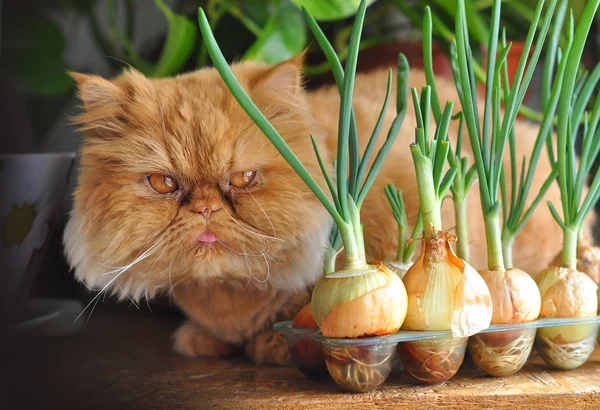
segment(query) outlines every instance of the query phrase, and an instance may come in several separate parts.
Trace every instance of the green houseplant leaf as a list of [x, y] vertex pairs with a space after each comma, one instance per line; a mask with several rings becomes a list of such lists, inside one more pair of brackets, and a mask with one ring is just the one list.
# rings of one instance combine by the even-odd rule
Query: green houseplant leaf
[[173, 13], [164, 2], [163, 0], [155, 0], [155, 3], [167, 19], [168, 25], [167, 37], [157, 64], [144, 70], [149, 75], [155, 77], [164, 77], [172, 75], [176, 73], [184, 66], [193, 51], [197, 37], [197, 30], [195, 24], [185, 16]]
[[244, 59], [250, 59], [265, 62], [271, 64], [275, 64], [297, 55], [306, 47], [307, 35], [306, 27], [301, 10], [286, 1], [280, 2], [277, 8], [270, 16], [262, 32], [257, 39], [244, 56]]
[[[290, 0], [299, 7], [304, 7], [317, 21], [329, 21], [340, 20], [352, 16], [357, 12], [360, 0]], [[367, 2], [370, 4], [375, 0], [371, 0]]]

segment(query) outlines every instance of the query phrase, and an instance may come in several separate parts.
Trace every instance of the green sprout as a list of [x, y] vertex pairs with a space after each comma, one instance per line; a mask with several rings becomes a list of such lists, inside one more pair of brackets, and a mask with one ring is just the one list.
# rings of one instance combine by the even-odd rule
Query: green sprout
[[398, 249], [395, 262], [399, 264], [404, 265], [411, 263], [417, 242], [416, 241], [422, 233], [423, 224], [420, 212], [410, 235], [411, 242], [407, 243], [408, 238], [408, 223], [403, 199], [402, 192], [396, 188], [393, 184], [389, 184], [383, 189], [386, 195], [392, 209], [394, 217], [397, 223], [399, 232], [398, 241]]
[[[259, 110], [236, 79], [219, 48], [212, 33], [209, 23], [203, 10], [199, 8], [198, 15], [200, 28], [209, 54], [216, 68], [229, 90], [240, 105], [319, 200], [332, 217], [340, 233], [346, 257], [345, 271], [359, 271], [367, 268], [362, 227], [360, 220], [360, 208], [396, 138], [404, 119], [407, 103], [409, 66], [405, 57], [401, 55], [398, 61], [396, 114], [383, 145], [377, 154], [363, 182], [360, 173], [362, 162], [366, 173], [366, 165], [370, 151], [366, 151], [362, 159], [358, 156], [358, 137], [353, 119], [352, 100], [360, 38], [367, 5], [367, 1], [363, 0], [359, 7], [351, 35], [348, 55], [342, 77], [340, 68], [336, 64], [332, 65], [340, 91], [341, 98], [338, 134], [338, 147], [336, 159], [336, 183], [334, 184], [321, 157], [317, 146], [313, 138], [313, 146], [332, 199], [330, 199], [304, 166], [277, 131]], [[382, 111], [385, 112], [391, 94], [392, 74], [390, 70], [385, 101]], [[319, 44], [329, 43], [322, 32], [311, 27]], [[373, 146], [378, 135], [378, 130], [372, 134], [368, 146]], [[309, 26], [312, 19], [308, 18]]]
[[562, 218], [552, 203], [548, 202], [551, 213], [563, 231], [563, 239], [562, 262], [565, 267], [575, 268], [577, 259], [577, 240], [585, 218], [600, 198], [600, 171], [595, 174], [589, 189], [582, 202], [582, 196], [585, 178], [588, 174], [600, 148], [600, 132], [598, 132], [598, 123], [600, 119], [600, 99], [596, 99], [589, 119], [584, 118], [582, 145], [582, 154], [578, 165], [575, 156], [575, 133], [578, 129], [577, 123], [583, 116], [583, 109], [587, 104], [592, 93], [592, 88], [595, 84], [593, 78], [589, 83], [585, 77], [577, 76], [586, 40], [600, 1], [588, 1], [574, 33], [572, 15], [568, 22], [568, 32], [572, 38], [570, 47], [563, 56], [565, 74], [560, 81], [556, 153], [556, 162], [558, 169], [557, 179], [561, 194]]
[[[462, 107], [473, 152], [479, 183], [480, 194], [485, 224], [488, 264], [490, 270], [505, 271], [500, 224], [501, 201], [498, 196], [503, 165], [505, 147], [515, 123], [516, 117], [534, 73], [552, 18], [557, 0], [550, 0], [544, 18], [541, 18], [545, 0], [538, 1], [517, 70], [516, 76], [512, 87], [507, 94], [504, 116], [500, 119], [501, 81], [501, 70], [511, 45], [501, 47], [498, 54], [498, 46], [501, 0], [494, 0], [488, 47], [485, 99], [482, 126], [480, 126], [472, 52], [466, 30], [466, 20], [464, 4], [457, 2], [458, 10], [456, 21], [456, 37], [451, 46], [452, 63], [455, 82]], [[531, 54], [529, 53], [535, 40], [535, 46]], [[541, 19], [541, 30], [537, 30]]]
[[[468, 229], [467, 194], [476, 179], [476, 170], [473, 165], [469, 166], [467, 158], [461, 155], [464, 124], [464, 116], [461, 111], [454, 118], [459, 118], [459, 126], [455, 151], [450, 150], [448, 153], [448, 161], [451, 167], [457, 168], [457, 172], [453, 182], [450, 188], [454, 204], [457, 241], [457, 253], [459, 257], [469, 263], [469, 250]], [[436, 124], [439, 124], [442, 114], [441, 106], [439, 101], [433, 68], [432, 57], [432, 43], [433, 21], [430, 7], [426, 7], [423, 25], [423, 47], [424, 69], [427, 85], [431, 87], [432, 110]]]

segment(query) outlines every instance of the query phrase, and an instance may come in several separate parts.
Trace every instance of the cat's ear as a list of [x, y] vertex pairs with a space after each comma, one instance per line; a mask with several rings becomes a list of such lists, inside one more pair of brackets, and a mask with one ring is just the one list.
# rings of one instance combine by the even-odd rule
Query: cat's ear
[[123, 123], [121, 115], [123, 98], [123, 90], [118, 86], [112, 82], [96, 75], [89, 75], [71, 72], [70, 75], [78, 85], [78, 93], [83, 105], [83, 113], [72, 118], [73, 123], [80, 126], [81, 131], [91, 131], [98, 136], [107, 137], [119, 134], [122, 130]]
[[280, 96], [283, 98], [289, 98], [294, 99], [298, 96], [302, 89], [302, 72], [303, 62], [306, 51], [299, 54], [268, 69], [266, 73], [263, 73], [257, 78], [252, 86], [252, 89], [257, 89], [263, 92]]

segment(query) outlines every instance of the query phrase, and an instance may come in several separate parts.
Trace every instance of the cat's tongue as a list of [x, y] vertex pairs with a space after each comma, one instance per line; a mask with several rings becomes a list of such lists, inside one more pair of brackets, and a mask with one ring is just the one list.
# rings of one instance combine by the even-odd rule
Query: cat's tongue
[[209, 232], [204, 232], [198, 237], [198, 241], [200, 242], [211, 243], [217, 241], [217, 240], [216, 236]]

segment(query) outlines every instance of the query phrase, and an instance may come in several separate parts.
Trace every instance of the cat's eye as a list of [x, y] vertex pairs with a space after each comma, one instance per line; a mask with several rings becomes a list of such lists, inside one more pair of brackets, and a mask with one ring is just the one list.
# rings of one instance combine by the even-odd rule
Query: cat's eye
[[247, 188], [256, 182], [257, 178], [257, 171], [242, 171], [236, 173], [231, 177], [230, 181], [230, 185], [236, 188]]
[[147, 178], [148, 182], [153, 189], [158, 193], [163, 194], [167, 194], [172, 193], [178, 189], [178, 185], [175, 179], [169, 176], [161, 174], [156, 173], [150, 174]]

